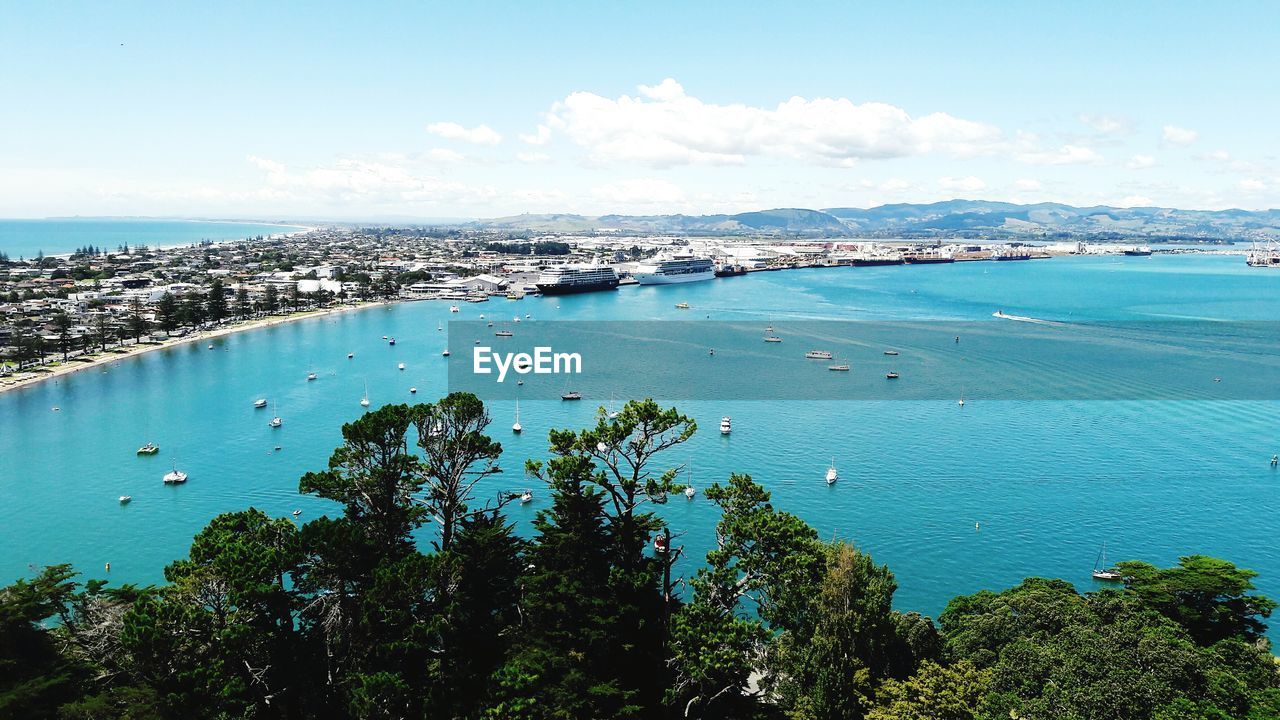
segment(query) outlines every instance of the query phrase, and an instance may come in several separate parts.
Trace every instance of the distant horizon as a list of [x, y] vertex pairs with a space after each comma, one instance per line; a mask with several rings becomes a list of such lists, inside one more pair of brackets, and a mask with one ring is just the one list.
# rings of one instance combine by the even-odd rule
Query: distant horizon
[[700, 217], [786, 210], [801, 210], [819, 212], [844, 209], [869, 211], [885, 207], [912, 206], [922, 207], [957, 202], [1005, 204], [1026, 207], [1030, 206], [1057, 205], [1081, 209], [1100, 207], [1122, 210], [1165, 210], [1204, 213], [1219, 213], [1234, 212], [1263, 213], [1279, 211], [1277, 207], [1250, 209], [1239, 207], [1201, 208], [1160, 205], [1135, 205], [1127, 206], [1100, 204], [1080, 205], [1054, 200], [1029, 202], [961, 197], [923, 202], [896, 202], [871, 205], [832, 205], [817, 207], [798, 205], [763, 206], [734, 212], [663, 211], [655, 210], [648, 212], [622, 212], [610, 211], [586, 213], [561, 210], [525, 211], [506, 215], [446, 216], [420, 216], [391, 214], [363, 216], [289, 216], [285, 218], [271, 218], [266, 215], [225, 216], [194, 214], [149, 215], [145, 214], [116, 215], [77, 214], [37, 216], [2, 216], [0, 221], [150, 220], [167, 221], [191, 221], [217, 223], [245, 223], [299, 227], [299, 223], [329, 223], [342, 224], [368, 222], [392, 223], [397, 222], [451, 224], [478, 222], [524, 216], [547, 216], [556, 215], [590, 217], [615, 216], [685, 216]]

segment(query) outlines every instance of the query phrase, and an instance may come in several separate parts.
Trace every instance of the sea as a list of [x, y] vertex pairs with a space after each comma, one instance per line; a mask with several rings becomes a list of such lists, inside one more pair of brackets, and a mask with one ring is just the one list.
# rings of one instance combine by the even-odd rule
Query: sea
[[12, 259], [33, 258], [39, 253], [46, 255], [69, 254], [86, 245], [112, 251], [121, 246], [171, 247], [206, 241], [222, 241], [297, 232], [304, 227], [278, 224], [195, 220], [66, 218], [62, 219], [0, 219], [0, 251]]
[[[674, 286], [624, 287], [615, 292], [470, 303], [427, 301], [368, 308], [284, 324], [153, 352], [0, 395], [0, 584], [52, 563], [71, 562], [85, 577], [137, 583], [162, 582], [165, 563], [184, 557], [192, 535], [217, 514], [251, 507], [302, 522], [336, 510], [332, 503], [297, 493], [299, 476], [325, 467], [344, 424], [360, 416], [365, 393], [373, 405], [432, 401], [450, 390], [442, 349], [467, 350], [456, 328], [485, 314], [520, 332], [542, 321], [721, 320], [783, 330], [803, 320], [991, 322], [994, 310], [1050, 322], [1280, 321], [1280, 272], [1249, 269], [1239, 256], [1158, 254], [1150, 257], [1082, 256], [1018, 262], [781, 271]], [[808, 521], [824, 537], [851, 540], [895, 572], [898, 608], [936, 616], [952, 596], [1012, 586], [1027, 576], [1063, 577], [1085, 590], [1097, 586], [1089, 576], [1105, 543], [1108, 560], [1140, 559], [1165, 566], [1196, 553], [1222, 557], [1257, 572], [1260, 591], [1279, 598], [1280, 472], [1268, 462], [1280, 449], [1280, 403], [1264, 392], [1258, 399], [1173, 398], [1016, 400], [973, 397], [961, 408], [954, 397], [919, 399], [794, 399], [724, 394], [665, 400], [698, 421], [695, 438], [660, 458], [700, 492], [657, 506], [686, 550], [677, 572], [691, 574], [715, 541], [716, 508], [700, 491], [734, 472], [747, 473], [772, 492], [774, 505]], [[523, 434], [513, 435], [514, 401], [490, 401], [491, 435], [503, 444], [502, 473], [486, 481], [479, 500], [531, 488], [535, 500], [505, 510], [522, 533], [549, 501], [547, 490], [523, 472], [524, 460], [545, 458], [548, 430], [593, 426], [598, 409], [625, 400], [599, 392], [579, 402], [527, 398], [518, 405]], [[783, 389], [818, 381], [797, 356], [795, 369], [774, 378]], [[165, 486], [160, 478], [176, 466], [190, 474], [185, 486]], [[850, 358], [855, 378], [881, 352]], [[137, 457], [135, 449], [149, 440], [162, 446], [156, 457]], [[648, 372], [661, 378], [671, 360], [661, 359]], [[834, 463], [840, 480], [828, 487], [823, 476]], [[732, 416], [732, 434], [720, 435], [719, 420]], [[285, 421], [279, 430], [267, 426], [274, 409]], [[915, 369], [906, 349], [898, 361]]]

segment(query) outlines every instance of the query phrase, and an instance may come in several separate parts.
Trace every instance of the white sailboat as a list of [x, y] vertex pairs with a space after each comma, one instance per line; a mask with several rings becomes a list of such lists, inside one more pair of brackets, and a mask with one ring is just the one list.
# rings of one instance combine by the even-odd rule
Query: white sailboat
[[1120, 582], [1124, 580], [1122, 573], [1116, 567], [1108, 567], [1104, 541], [1099, 554], [1095, 561], [1095, 565], [1091, 573], [1092, 579], [1108, 582]]
[[278, 410], [273, 400], [273, 418], [269, 422], [269, 426], [273, 428], [277, 428], [281, 427], [282, 423], [282, 419], [278, 414]]
[[512, 431], [517, 434], [522, 433], [522, 426], [519, 419], [519, 402], [517, 398], [515, 408], [515, 420], [512, 426]]
[[363, 407], [369, 407], [370, 403], [368, 396], [367, 383], [367, 379], [364, 384], [365, 389], [364, 394], [359, 404]]
[[163, 482], [166, 484], [181, 484], [187, 482], [188, 476], [185, 472], [177, 470], [175, 461], [172, 471], [163, 476]]
[[692, 500], [696, 494], [696, 490], [693, 485], [692, 478], [692, 468], [691, 463], [688, 467], [688, 484], [684, 491], [685, 498]]
[[834, 458], [833, 458], [830, 466], [826, 473], [825, 480], [828, 485], [833, 485], [838, 479], [838, 473], [834, 463]]

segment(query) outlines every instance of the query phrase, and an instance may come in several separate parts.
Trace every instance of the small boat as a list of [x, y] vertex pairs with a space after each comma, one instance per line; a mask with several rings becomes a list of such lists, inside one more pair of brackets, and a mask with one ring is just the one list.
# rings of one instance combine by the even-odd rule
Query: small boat
[[668, 550], [668, 541], [666, 535], [657, 535], [654, 539], [654, 547], [656, 552], [665, 554]]
[[293, 517], [297, 517], [301, 515], [302, 513], [301, 509], [296, 509], [291, 512]]
[[207, 349], [211, 350], [214, 349], [214, 345], [212, 343], [207, 346]]
[[367, 384], [367, 380], [365, 383], [365, 392], [359, 404], [363, 407], [369, 407], [370, 403], [368, 397]]
[[898, 356], [899, 352], [895, 350], [885, 350], [883, 354], [887, 356]]
[[354, 357], [354, 353], [348, 353], [347, 356], [348, 359], [352, 359]]
[[187, 482], [188, 476], [185, 472], [177, 470], [175, 466], [170, 473], [165, 474], [162, 481], [166, 484], [181, 484]]
[[610, 420], [615, 419], [620, 415], [614, 408], [615, 399], [613, 394], [611, 392], [611, 396], [607, 416]]
[[850, 371], [850, 365], [846, 364], [836, 364], [827, 366], [829, 371], [844, 372]]
[[265, 408], [267, 404], [267, 400], [264, 398], [260, 398], [254, 401], [254, 407], [258, 409]]
[[452, 305], [449, 310], [452, 313], [456, 313], [460, 312], [460, 310], [458, 306], [454, 305]]
[[442, 351], [442, 356], [445, 357], [449, 357], [450, 355], [450, 350], [446, 349]]
[[53, 412], [58, 412], [60, 411], [60, 407], [58, 406], [54, 406], [51, 408]]
[[415, 387], [411, 387], [409, 390], [411, 394], [416, 394], [417, 392], [417, 388]]
[[493, 327], [494, 325], [495, 324], [491, 321], [490, 320], [487, 324], [487, 327]]
[[576, 391], [568, 391], [561, 395], [562, 400], [567, 401], [574, 401], [581, 400], [582, 396], [580, 392]]
[[385, 335], [380, 339], [387, 340], [389, 336]]
[[886, 374], [886, 379], [899, 379], [899, 374], [895, 372], [891, 371]]
[[121, 495], [118, 499], [119, 504], [124, 505], [129, 503], [132, 499], [130, 495]]
[[1103, 543], [1099, 555], [1095, 561], [1095, 565], [1091, 573], [1093, 579], [1106, 582], [1122, 582], [1124, 578], [1121, 572], [1116, 567], [1108, 567], [1105, 549], [1105, 543]]
[[1273, 454], [1270, 460], [1270, 465], [1275, 468], [1280, 462], [1280, 456]]
[[521, 504], [526, 504], [532, 501], [533, 497], [531, 490], [527, 489], [520, 494], [519, 499]]
[[715, 355], [715, 351], [713, 347], [712, 349], [709, 349], [709, 354], [710, 356], [714, 356]]
[[774, 335], [768, 335], [764, 337], [764, 342], [769, 343], [782, 343], [782, 338]]
[[769, 325], [766, 329], [766, 333], [772, 334], [774, 330], [773, 326]]
[[317, 374], [313, 371], [308, 373], [306, 377], [307, 381], [312, 381], [316, 380], [317, 376]]
[[273, 418], [269, 422], [269, 426], [273, 428], [277, 428], [281, 427], [282, 423], [282, 419], [278, 416], [278, 411], [273, 403]]
[[389, 339], [388, 344], [393, 347], [396, 343], [396, 341], [394, 337], [393, 337]]
[[405, 364], [403, 363], [399, 363], [397, 367], [399, 368], [397, 369], [401, 371], [405, 370]]
[[720, 422], [720, 433], [723, 435], [728, 435], [732, 432], [731, 416], [723, 416]]
[[965, 400], [963, 396], [961, 396], [958, 401], [958, 406], [960, 407], [964, 407], [965, 405]]
[[517, 398], [515, 409], [515, 420], [512, 426], [512, 431], [517, 434], [522, 433], [522, 426], [519, 419], [519, 407], [518, 400]]
[[485, 316], [482, 312], [479, 316], [479, 319], [483, 320], [484, 318], [485, 320]]
[[686, 498], [691, 500], [696, 496], [696, 492], [695, 487], [689, 486], [684, 489], [684, 494]]
[[443, 326], [441, 322], [438, 322], [437, 330], [439, 331], [443, 331]]
[[682, 302], [675, 305], [676, 309], [690, 309], [690, 305], [686, 302]]
[[149, 442], [137, 449], [137, 455], [156, 455], [159, 451], [159, 446], [153, 443]]
[[500, 337], [512, 337], [513, 335], [512, 331], [503, 330], [499, 330], [494, 333], [495, 336]]
[[526, 314], [525, 317], [525, 319], [531, 319], [531, 314]]
[[832, 353], [828, 351], [816, 350], [805, 351], [804, 357], [807, 359], [821, 359], [828, 360], [833, 358]]
[[830, 466], [826, 473], [825, 480], [828, 485], [833, 485], [838, 479], [838, 473], [834, 463], [834, 457]]

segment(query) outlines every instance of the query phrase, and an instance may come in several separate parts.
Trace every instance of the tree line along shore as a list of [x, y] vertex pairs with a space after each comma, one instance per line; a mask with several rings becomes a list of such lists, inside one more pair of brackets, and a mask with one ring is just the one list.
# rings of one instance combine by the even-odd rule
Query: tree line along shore
[[0, 718], [583, 718], [904, 719], [1086, 718], [1175, 720], [1280, 717], [1280, 674], [1264, 631], [1275, 602], [1254, 592], [1254, 573], [1219, 559], [1190, 554], [1168, 569], [1135, 560], [1118, 564], [1125, 583], [1084, 593], [1062, 579], [1028, 578], [1013, 588], [954, 597], [937, 619], [893, 609], [894, 574], [848, 540], [825, 540], [800, 518], [772, 505], [766, 479], [734, 474], [702, 491], [719, 509], [715, 546], [689, 575], [676, 577], [682, 531], [655, 514], [655, 507], [684, 490], [667, 458], [698, 429], [689, 417], [649, 400], [628, 402], [613, 419], [601, 409], [592, 428], [550, 431], [548, 460], [527, 462], [526, 471], [551, 498], [526, 539], [516, 534], [504, 511], [525, 493], [490, 492], [502, 447], [485, 433], [491, 419], [481, 400], [459, 392], [431, 404], [385, 406], [347, 424], [327, 466], [301, 476], [299, 491], [333, 501], [336, 512], [301, 523], [251, 509], [219, 515], [194, 537], [188, 555], [165, 568], [165, 584], [144, 587], [81, 579], [69, 565], [55, 565], [0, 590]]

